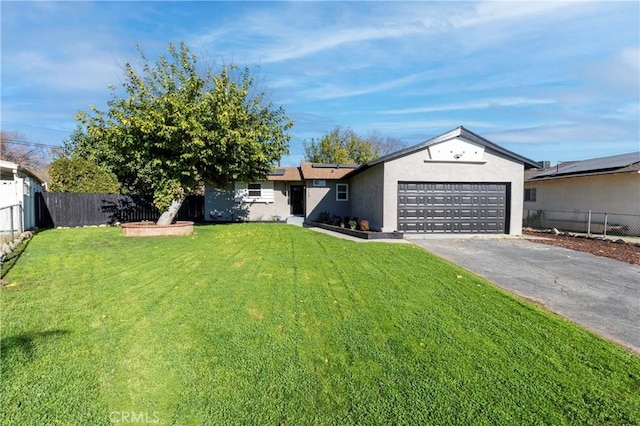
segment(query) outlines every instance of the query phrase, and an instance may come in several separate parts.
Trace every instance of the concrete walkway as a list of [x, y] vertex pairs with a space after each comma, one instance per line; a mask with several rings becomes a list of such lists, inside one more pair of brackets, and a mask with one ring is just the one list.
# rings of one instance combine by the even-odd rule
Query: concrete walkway
[[527, 241], [521, 238], [508, 237], [498, 238], [461, 238], [411, 238], [413, 243], [485, 278], [508, 291], [532, 300], [550, 310], [602, 336], [620, 344], [640, 354], [640, 267], [614, 260], [558, 247]]

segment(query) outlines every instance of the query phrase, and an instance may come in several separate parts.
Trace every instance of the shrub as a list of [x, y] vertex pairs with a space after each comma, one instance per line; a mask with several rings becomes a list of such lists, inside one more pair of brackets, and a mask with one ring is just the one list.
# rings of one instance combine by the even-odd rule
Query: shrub
[[364, 219], [360, 221], [360, 229], [363, 231], [369, 231], [369, 221]]
[[316, 220], [320, 223], [324, 223], [328, 224], [331, 223], [331, 217], [328, 211], [323, 211], [318, 214], [318, 219]]
[[348, 221], [348, 225], [351, 230], [355, 230], [357, 226], [357, 218], [353, 218]]

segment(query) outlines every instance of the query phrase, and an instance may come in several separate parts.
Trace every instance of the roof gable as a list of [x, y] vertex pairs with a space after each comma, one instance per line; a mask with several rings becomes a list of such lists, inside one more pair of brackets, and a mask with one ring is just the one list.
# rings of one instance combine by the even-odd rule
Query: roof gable
[[[442, 157], [442, 161], [472, 161], [481, 156], [486, 148], [499, 153], [514, 161], [519, 162], [524, 164], [525, 168], [541, 168], [540, 163], [531, 160], [499, 146], [461, 126], [457, 128], [413, 146], [404, 149], [378, 158], [367, 163], [362, 166], [354, 174], [360, 171], [378, 164], [396, 159], [422, 150], [429, 149], [430, 154], [435, 154], [437, 158]], [[436, 146], [444, 143], [448, 143], [447, 147], [454, 147], [462, 149], [458, 152], [449, 152], [450, 156], [446, 158], [447, 153], [441, 152], [437, 152]], [[463, 147], [469, 147], [470, 152], [464, 152]], [[456, 159], [455, 155], [459, 155]]]

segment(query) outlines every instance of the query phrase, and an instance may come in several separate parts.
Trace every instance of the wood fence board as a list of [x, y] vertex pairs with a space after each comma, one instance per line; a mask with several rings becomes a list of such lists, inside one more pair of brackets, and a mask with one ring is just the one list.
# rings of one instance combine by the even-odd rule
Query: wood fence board
[[[94, 225], [145, 221], [156, 221], [160, 216], [160, 212], [153, 206], [152, 197], [109, 194], [64, 193], [46, 192], [37, 194], [36, 203], [36, 224], [39, 228], [87, 226]], [[201, 221], [204, 219], [204, 196], [188, 196], [178, 214], [175, 220]]]

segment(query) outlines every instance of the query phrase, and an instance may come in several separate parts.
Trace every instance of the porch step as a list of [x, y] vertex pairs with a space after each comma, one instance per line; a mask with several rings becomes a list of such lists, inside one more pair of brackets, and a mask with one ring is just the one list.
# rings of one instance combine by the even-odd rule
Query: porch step
[[299, 226], [303, 226], [305, 217], [301, 216], [288, 216], [286, 220], [287, 224], [290, 224]]

